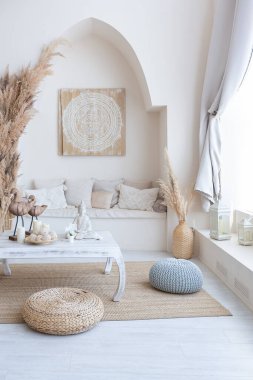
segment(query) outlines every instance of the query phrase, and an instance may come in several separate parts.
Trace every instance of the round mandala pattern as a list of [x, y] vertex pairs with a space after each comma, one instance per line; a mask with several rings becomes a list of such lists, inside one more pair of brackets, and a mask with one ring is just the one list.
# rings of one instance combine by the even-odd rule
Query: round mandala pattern
[[84, 152], [100, 152], [112, 146], [121, 136], [122, 120], [120, 108], [113, 98], [102, 93], [89, 92], [81, 94], [69, 102], [63, 114], [63, 130], [67, 141], [80, 150]]

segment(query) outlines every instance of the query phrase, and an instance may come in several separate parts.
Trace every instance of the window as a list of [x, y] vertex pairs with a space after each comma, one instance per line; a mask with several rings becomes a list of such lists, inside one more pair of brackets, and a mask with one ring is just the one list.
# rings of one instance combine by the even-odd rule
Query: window
[[252, 59], [244, 80], [239, 90], [230, 103], [226, 110], [222, 119], [221, 129], [222, 135], [222, 188], [226, 201], [229, 201], [232, 207], [238, 209], [248, 211], [253, 213], [253, 59]]

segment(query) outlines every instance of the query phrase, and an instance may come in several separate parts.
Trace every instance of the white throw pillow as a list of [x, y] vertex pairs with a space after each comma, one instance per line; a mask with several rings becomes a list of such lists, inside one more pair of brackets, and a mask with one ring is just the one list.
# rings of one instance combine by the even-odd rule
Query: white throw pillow
[[93, 180], [89, 179], [67, 179], [65, 183], [67, 188], [66, 192], [65, 193], [68, 206], [69, 205], [79, 206], [82, 200], [85, 204], [87, 208], [91, 208], [91, 196], [93, 184]]
[[148, 211], [152, 211], [152, 208], [157, 198], [157, 197], [159, 190], [157, 188], [141, 190], [121, 184], [119, 188], [120, 188], [120, 193], [119, 200], [118, 204], [119, 208], [128, 209]]
[[102, 191], [109, 192], [113, 192], [113, 195], [111, 203], [111, 207], [115, 206], [118, 202], [119, 194], [118, 186], [123, 183], [124, 179], [122, 178], [114, 180], [102, 180], [94, 179], [93, 190], [93, 192]]
[[29, 195], [34, 195], [36, 199], [36, 205], [47, 205], [49, 210], [50, 209], [55, 209], [66, 208], [67, 206], [66, 200], [64, 192], [64, 185], [60, 185], [60, 186], [49, 188], [35, 189], [31, 189], [25, 190], [25, 196], [29, 198]]

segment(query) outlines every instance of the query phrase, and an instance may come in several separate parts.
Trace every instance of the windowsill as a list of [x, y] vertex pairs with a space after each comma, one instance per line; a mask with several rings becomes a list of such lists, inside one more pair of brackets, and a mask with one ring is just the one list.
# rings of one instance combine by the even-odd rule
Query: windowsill
[[233, 227], [232, 225], [233, 232], [237, 232], [237, 227], [239, 223], [242, 219], [247, 219], [252, 217], [253, 216], [252, 212], [251, 212], [247, 210], [240, 209], [236, 209], [234, 210], [234, 214]]
[[249, 308], [253, 310], [253, 246], [245, 246], [239, 245], [237, 238], [237, 234], [232, 234], [231, 240], [218, 241], [210, 238], [209, 234], [209, 230], [196, 230], [195, 241], [195, 245], [199, 255], [199, 259], [221, 279]]
[[221, 249], [236, 260], [236, 261], [244, 266], [250, 270], [253, 271], [253, 246], [244, 246], [239, 244], [238, 241], [238, 237], [236, 233], [232, 234], [232, 238], [229, 240], [225, 240], [221, 241], [213, 239], [211, 239], [209, 235], [210, 231], [208, 230], [197, 230], [198, 233], [207, 239], [212, 243]]
[[246, 217], [252, 217], [253, 213], [253, 211], [245, 209], [235, 209], [234, 211], [242, 214]]

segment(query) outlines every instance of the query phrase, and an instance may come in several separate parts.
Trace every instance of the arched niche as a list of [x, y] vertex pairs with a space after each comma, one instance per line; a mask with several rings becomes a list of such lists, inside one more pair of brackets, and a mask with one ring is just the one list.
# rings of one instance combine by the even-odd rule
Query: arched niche
[[150, 94], [146, 78], [139, 60], [134, 50], [130, 44], [122, 35], [119, 31], [109, 24], [103, 21], [99, 20], [95, 18], [89, 18], [83, 20], [76, 24], [71, 27], [63, 33], [63, 37], [71, 41], [75, 41], [80, 38], [84, 38], [90, 35], [96, 35], [102, 39], [107, 41], [112, 45], [119, 50], [131, 67], [135, 75], [140, 87], [146, 109], [151, 111], [152, 107]]
[[[123, 36], [112, 26], [104, 22], [90, 17], [70, 27], [61, 36], [68, 41], [61, 49], [65, 59], [57, 58], [54, 63], [54, 75], [46, 79], [37, 103], [39, 114], [32, 123], [37, 125], [29, 127], [27, 133], [22, 142], [22, 171], [27, 178], [41, 177], [41, 178], [70, 176], [74, 178], [83, 177], [92, 177], [110, 179], [122, 177], [130, 179], [144, 179], [155, 180], [161, 176], [163, 149], [166, 144], [166, 128], [167, 122], [166, 107], [152, 106], [148, 85], [140, 63], [133, 49]], [[59, 156], [57, 152], [58, 139], [57, 132], [57, 113], [58, 89], [63, 88], [118, 88], [122, 87], [126, 88], [126, 155], [118, 157]], [[39, 157], [44, 157], [42, 161]]]

